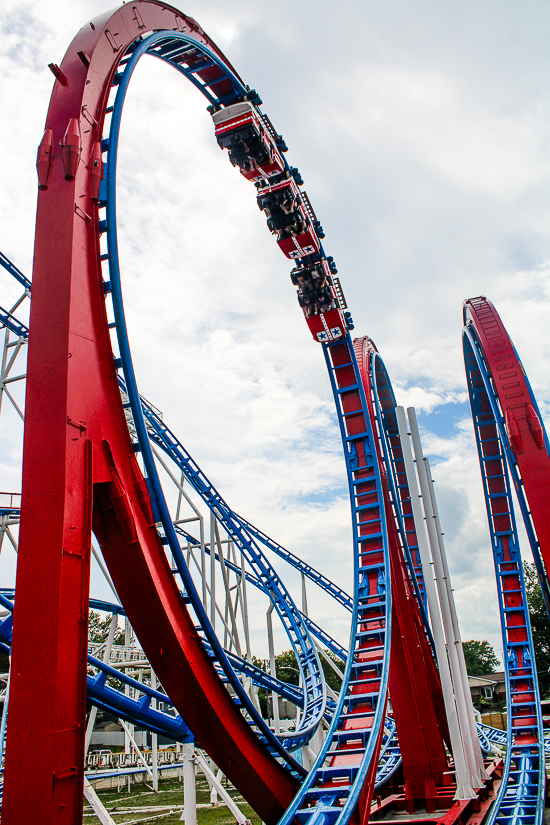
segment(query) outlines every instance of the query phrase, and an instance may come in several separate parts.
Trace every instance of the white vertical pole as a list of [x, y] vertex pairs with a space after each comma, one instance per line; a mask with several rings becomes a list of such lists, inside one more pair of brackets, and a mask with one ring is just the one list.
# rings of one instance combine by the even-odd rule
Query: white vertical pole
[[[128, 754], [131, 753], [132, 749], [131, 737], [133, 733], [134, 728], [133, 724], [128, 726], [122, 725], [125, 733], [125, 743], [124, 752]], [[131, 626], [127, 616], [125, 619], [125, 625], [124, 644], [127, 649], [131, 644], [132, 636]], [[125, 685], [124, 691], [126, 695], [131, 695], [131, 689], [129, 685]], [[127, 670], [125, 667], [124, 671], [126, 674]]]
[[215, 582], [216, 564], [215, 557], [216, 551], [215, 532], [216, 522], [214, 514], [211, 510], [210, 513], [210, 621], [213, 629], [215, 630], [216, 607], [215, 596]]
[[[252, 662], [252, 656], [250, 642], [250, 637], [248, 615], [248, 607], [246, 585], [246, 561], [244, 555], [241, 550], [240, 556], [241, 562], [241, 572], [239, 580], [239, 587], [241, 595], [241, 612], [244, 630], [246, 647], [246, 655], [247, 661]], [[233, 560], [235, 564], [237, 564], [233, 542], [231, 542], [230, 547], [233, 553]]]
[[[117, 614], [113, 613], [111, 616], [111, 621], [108, 636], [102, 656], [103, 662], [108, 663], [110, 658], [114, 638], [118, 625]], [[97, 714], [97, 706], [92, 706], [89, 717], [85, 737], [85, 755], [87, 755], [89, 748]]]
[[455, 691], [459, 721], [463, 739], [466, 762], [472, 785], [474, 789], [483, 786], [483, 781], [480, 776], [476, 761], [464, 693], [461, 689], [461, 675], [454, 635], [448, 591], [446, 586], [444, 568], [442, 563], [440, 542], [433, 512], [432, 499], [426, 466], [426, 460], [423, 455], [415, 412], [414, 408], [408, 408], [408, 414], [425, 514], [428, 533], [434, 566], [435, 575], [447, 645], [451, 675]]
[[440, 550], [444, 577], [451, 614], [454, 644], [457, 654], [460, 673], [460, 688], [463, 694], [466, 707], [476, 763], [481, 779], [488, 779], [489, 776], [485, 769], [483, 761], [469, 684], [455, 603], [443, 538], [431, 472], [428, 458], [426, 458], [426, 469], [430, 490], [432, 506]]
[[[151, 733], [152, 751], [152, 784], [154, 792], [158, 793], [158, 737], [156, 733]], [[151, 668], [151, 687], [156, 690], [157, 686], [157, 680], [156, 675]], [[155, 697], [151, 697], [151, 708], [157, 708], [157, 701]]]
[[451, 742], [452, 752], [456, 770], [456, 778], [457, 790], [454, 799], [470, 799], [476, 797], [468, 773], [462, 735], [460, 729], [454, 692], [451, 677], [438, 599], [434, 582], [430, 551], [424, 525], [419, 493], [405, 415], [404, 407], [396, 407], [396, 414], [401, 445], [420, 555], [426, 595], [430, 612], [432, 633], [434, 640]]
[[[268, 646], [270, 665], [270, 672], [273, 677], [276, 677], [276, 673], [274, 649], [272, 618], [272, 612], [275, 606], [271, 602], [266, 614], [267, 622]], [[274, 729], [275, 735], [279, 735], [280, 731], [280, 722], [279, 713], [278, 696], [276, 692], [272, 691], [272, 701], [273, 711]]]
[[221, 543], [216, 523], [215, 522], [213, 534], [214, 540], [217, 544], [218, 554], [224, 586], [226, 603], [226, 616], [228, 609], [231, 622], [232, 633], [230, 637], [229, 651], [234, 646], [238, 656], [242, 658], [242, 654], [235, 611], [232, 600], [229, 576], [225, 562], [225, 558], [223, 552], [223, 547]]
[[[2, 766], [4, 755], [5, 742], [7, 719], [9, 698], [10, 676], [10, 672], [8, 672], [5, 695], [0, 726], [0, 767]], [[10, 665], [11, 663], [11, 654], [10, 656]]]
[[[206, 551], [204, 534], [201, 530], [201, 569], [202, 591], [202, 599], [205, 612], [208, 612], [207, 593], [206, 566]], [[213, 516], [210, 512], [210, 533], [212, 533], [212, 522]]]
[[183, 748], [183, 767], [184, 789], [184, 809], [179, 821], [184, 821], [186, 825], [197, 825], [196, 806], [195, 766], [194, 755], [194, 743], [184, 743]]
[[301, 575], [302, 585], [302, 612], [307, 618], [308, 614], [307, 596], [306, 585], [306, 578], [304, 573], [302, 571]]

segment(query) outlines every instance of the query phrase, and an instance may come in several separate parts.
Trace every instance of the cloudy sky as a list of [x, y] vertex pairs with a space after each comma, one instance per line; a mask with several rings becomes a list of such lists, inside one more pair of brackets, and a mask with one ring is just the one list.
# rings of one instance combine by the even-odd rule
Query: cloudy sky
[[[288, 162], [297, 166], [326, 233], [325, 250], [335, 258], [358, 334], [372, 337], [384, 359], [400, 403], [417, 407], [434, 474], [464, 638], [490, 639], [499, 653], [501, 647], [488, 534], [468, 408], [461, 351], [461, 303], [481, 293], [493, 300], [515, 342], [547, 419], [550, 410], [549, 161], [548, 47], [550, 15], [547, 2], [523, 1], [348, 0], [340, 4], [281, 0], [276, 6], [256, 0], [189, 0], [181, 9], [197, 19], [264, 102], [264, 109], [289, 144]], [[349, 514], [344, 467], [324, 361], [301, 316], [288, 275], [290, 267], [267, 230], [251, 187], [217, 147], [203, 98], [175, 72], [151, 58], [143, 58], [132, 81], [123, 120], [119, 174], [120, 237], [126, 305], [140, 390], [162, 410], [167, 422], [236, 510], [343, 586], [350, 586]], [[35, 160], [53, 80], [46, 64], [60, 61], [75, 32], [87, 21], [110, 7], [101, 0], [4, 2], [0, 18], [1, 150], [0, 249], [24, 271], [31, 274], [36, 185]], [[14, 417], [3, 413], [0, 428], [0, 489], [16, 489], [21, 435]], [[347, 635], [346, 620], [312, 590], [308, 599], [313, 616], [343, 642]], [[18, 290], [0, 275], [1, 305], [8, 305]], [[6, 552], [0, 563], [4, 584], [12, 577], [13, 561]], [[298, 579], [289, 573], [289, 586], [297, 593]], [[108, 594], [96, 577], [97, 592]]]

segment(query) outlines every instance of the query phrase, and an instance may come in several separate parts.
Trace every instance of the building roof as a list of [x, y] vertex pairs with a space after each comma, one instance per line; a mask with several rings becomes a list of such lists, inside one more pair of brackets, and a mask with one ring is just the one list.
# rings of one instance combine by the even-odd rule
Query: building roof
[[468, 679], [469, 687], [480, 687], [490, 685], [496, 685], [497, 681], [495, 680], [477, 676], [470, 676], [469, 674]]

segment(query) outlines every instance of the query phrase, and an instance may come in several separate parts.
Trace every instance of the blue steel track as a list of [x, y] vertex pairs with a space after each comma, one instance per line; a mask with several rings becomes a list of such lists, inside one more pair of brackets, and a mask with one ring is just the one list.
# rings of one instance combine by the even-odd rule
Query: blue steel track
[[[374, 452], [374, 440], [363, 391], [358, 389], [359, 377], [351, 339], [348, 334], [343, 342], [323, 346], [335, 395], [347, 461], [351, 495], [354, 536], [355, 582], [350, 651], [339, 701], [327, 738], [314, 766], [291, 808], [298, 810], [307, 796], [310, 817], [319, 805], [327, 809], [327, 791], [320, 795], [315, 785], [333, 775], [345, 774], [343, 781], [337, 781], [328, 805], [341, 823], [347, 821], [355, 807], [367, 773], [375, 769], [384, 723], [389, 655], [389, 623], [390, 595], [385, 518], [378, 467]], [[189, 49], [197, 49], [197, 43], [180, 34], [155, 33], [142, 42], [122, 61], [123, 67], [112, 81], [116, 89], [108, 140], [104, 141], [106, 186], [100, 190], [100, 207], [106, 206], [106, 215], [99, 228], [106, 233], [107, 251], [102, 257], [108, 261], [109, 279], [105, 284], [106, 294], [111, 294], [120, 359], [114, 363], [121, 367], [151, 496], [186, 593], [206, 638], [240, 702], [265, 740], [294, 770], [298, 768], [258, 715], [230, 665], [209, 622], [185, 562], [162, 491], [148, 435], [148, 430], [134, 374], [124, 316], [116, 234], [116, 163], [119, 131], [124, 100], [132, 73], [143, 53], [153, 54], [183, 70], [179, 62]], [[255, 574], [264, 584], [286, 629], [298, 659], [305, 688], [305, 704], [300, 727], [293, 736], [285, 737], [284, 746], [295, 748], [308, 742], [317, 728], [325, 710], [325, 685], [316, 650], [309, 636], [307, 627], [278, 578], [251, 537], [247, 536], [223, 500], [196, 466], [189, 468], [190, 480], [245, 555]], [[348, 741], [345, 716], [364, 716], [364, 727], [359, 738], [357, 765], [345, 770], [323, 766], [330, 744]], [[235, 91], [235, 96], [213, 101], [210, 93], [206, 95], [210, 103], [218, 105], [247, 97], [248, 91], [213, 52], [202, 47], [206, 61], [212, 61], [225, 72]], [[368, 699], [356, 697], [358, 683], [369, 681]], [[344, 400], [360, 403], [360, 408], [352, 412], [346, 411]], [[167, 433], [162, 431], [156, 434], [166, 445]], [[353, 427], [360, 419], [361, 425], [357, 433]], [[197, 86], [196, 68], [191, 74]], [[339, 760], [333, 753], [331, 763]], [[368, 628], [376, 624], [376, 632]]]
[[467, 380], [492, 545], [500, 611], [503, 645], [505, 652], [506, 692], [508, 718], [504, 774], [497, 798], [489, 816], [488, 824], [528, 823], [541, 824], [544, 811], [545, 773], [544, 743], [538, 684], [526, 593], [505, 450], [507, 440], [497, 402], [484, 357], [473, 327], [466, 326], [463, 337]]

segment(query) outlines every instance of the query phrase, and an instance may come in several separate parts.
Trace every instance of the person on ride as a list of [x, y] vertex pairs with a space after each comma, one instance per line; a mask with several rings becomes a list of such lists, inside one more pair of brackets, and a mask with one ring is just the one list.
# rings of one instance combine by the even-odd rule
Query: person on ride
[[311, 276], [309, 271], [305, 269], [299, 270], [296, 274], [296, 284], [300, 287], [301, 291], [306, 291], [312, 289], [312, 285]]
[[319, 290], [327, 286], [328, 282], [324, 269], [320, 267], [315, 267], [310, 270], [313, 287], [314, 288]]
[[326, 286], [316, 290], [316, 305], [318, 313], [325, 313], [336, 306], [330, 287]]
[[313, 291], [308, 290], [303, 292], [301, 290], [298, 294], [298, 300], [301, 307], [303, 308], [304, 314], [306, 318], [316, 313], [315, 295]]

